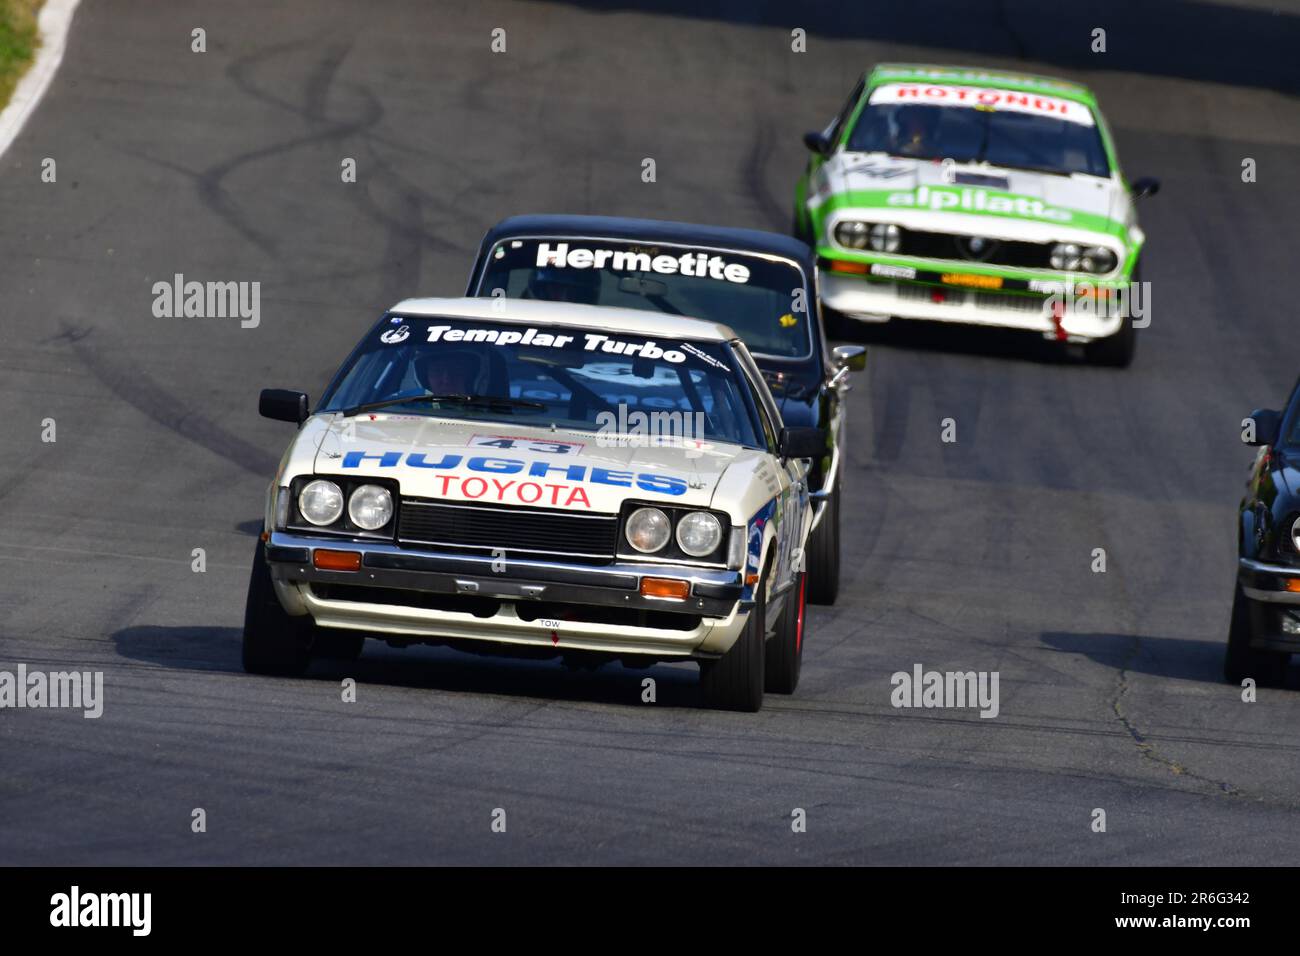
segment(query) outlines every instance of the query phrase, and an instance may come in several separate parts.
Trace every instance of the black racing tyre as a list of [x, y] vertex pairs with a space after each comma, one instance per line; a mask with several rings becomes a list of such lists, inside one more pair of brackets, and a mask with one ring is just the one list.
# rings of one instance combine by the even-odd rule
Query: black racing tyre
[[[1137, 336], [1131, 316], [1125, 315], [1120, 329], [1111, 336], [1088, 343], [1084, 348], [1086, 358], [1089, 363], [1109, 367], [1126, 368], [1131, 365], [1135, 354]], [[1136, 263], [1130, 278], [1131, 283], [1141, 283], [1141, 270], [1140, 263]]]
[[314, 624], [310, 616], [292, 617], [284, 611], [276, 595], [265, 558], [263, 543], [258, 540], [250, 577], [243, 632], [242, 661], [244, 670], [249, 673], [282, 676], [294, 676], [304, 673], [310, 661]]
[[1286, 653], [1252, 648], [1250, 644], [1253, 628], [1250, 611], [1251, 603], [1238, 583], [1235, 587], [1227, 645], [1224, 662], [1224, 677], [1227, 682], [1238, 685], [1247, 678], [1253, 678], [1258, 686], [1279, 686], [1284, 683], [1290, 655]]
[[803, 646], [806, 635], [806, 593], [808, 572], [799, 572], [789, 593], [772, 637], [765, 644], [765, 690], [770, 693], [793, 694], [799, 682]]
[[1120, 330], [1112, 335], [1085, 344], [1085, 354], [1089, 363], [1102, 366], [1124, 368], [1130, 365], [1134, 357], [1136, 345], [1136, 332], [1133, 326], [1131, 317], [1125, 315]]
[[808, 585], [807, 600], [818, 605], [834, 605], [838, 595], [841, 559], [839, 489], [838, 483], [827, 501], [821, 522], [810, 537], [806, 566], [810, 580]]
[[700, 685], [705, 705], [717, 709], [748, 712], [756, 712], [761, 709], [765, 682], [764, 674], [765, 656], [765, 619], [767, 575], [754, 586], [755, 603], [744, 629], [733, 645], [719, 660], [701, 662]]

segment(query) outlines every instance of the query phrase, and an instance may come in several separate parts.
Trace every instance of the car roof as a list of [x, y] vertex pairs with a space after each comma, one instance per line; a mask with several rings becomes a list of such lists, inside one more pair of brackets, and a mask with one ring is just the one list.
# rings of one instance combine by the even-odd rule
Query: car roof
[[514, 216], [501, 220], [488, 231], [483, 240], [484, 250], [502, 238], [532, 235], [560, 237], [577, 237], [672, 243], [690, 246], [712, 247], [778, 256], [794, 260], [804, 267], [811, 282], [812, 252], [805, 243], [790, 236], [758, 230], [638, 218], [557, 214], [531, 214]]
[[1062, 79], [1017, 71], [980, 67], [908, 63], [880, 63], [869, 72], [869, 86], [887, 82], [917, 82], [928, 81], [936, 83], [975, 85], [1055, 96], [1076, 101], [1092, 107], [1097, 105], [1094, 94], [1084, 85]]
[[728, 326], [702, 319], [627, 308], [492, 297], [467, 297], [463, 298], [410, 298], [397, 303], [388, 312], [407, 316], [479, 319], [505, 323], [524, 323], [540, 325], [560, 325], [597, 331], [710, 341], [729, 341], [738, 337]]

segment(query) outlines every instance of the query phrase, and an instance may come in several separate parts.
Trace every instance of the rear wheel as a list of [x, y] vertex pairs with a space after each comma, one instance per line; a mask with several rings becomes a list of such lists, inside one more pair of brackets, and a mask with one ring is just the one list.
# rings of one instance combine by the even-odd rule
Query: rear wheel
[[839, 487], [837, 486], [827, 499], [821, 521], [809, 540], [807, 568], [811, 580], [808, 586], [807, 599], [815, 604], [834, 605], [838, 595], [841, 558], [840, 527]]
[[743, 631], [729, 650], [718, 660], [701, 662], [700, 685], [705, 704], [716, 709], [750, 712], [756, 712], [761, 708], [764, 688], [766, 576], [754, 586], [755, 602]]
[[242, 662], [245, 672], [281, 676], [294, 676], [305, 672], [309, 662], [315, 627], [310, 615], [295, 618], [285, 612], [276, 595], [265, 558], [263, 543], [259, 540], [256, 545], [247, 598], [242, 647]]
[[807, 572], [800, 572], [797, 576], [794, 586], [788, 594], [773, 636], [765, 644], [765, 690], [771, 693], [792, 694], [797, 686], [800, 674], [803, 643], [806, 635], [806, 599]]
[[1244, 679], [1253, 678], [1258, 686], [1279, 686], [1284, 682], [1290, 654], [1253, 648], [1250, 645], [1253, 629], [1250, 610], [1251, 604], [1238, 583], [1235, 588], [1228, 640], [1224, 663], [1224, 677], [1228, 682], [1239, 685]]

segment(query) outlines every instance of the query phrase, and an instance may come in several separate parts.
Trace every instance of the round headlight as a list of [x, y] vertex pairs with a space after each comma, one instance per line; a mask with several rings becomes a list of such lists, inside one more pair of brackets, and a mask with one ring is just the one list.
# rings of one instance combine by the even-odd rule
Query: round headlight
[[867, 247], [869, 227], [866, 222], [847, 220], [838, 224], [835, 228], [835, 237], [840, 244], [848, 248], [857, 249], [863, 249]]
[[318, 526], [333, 524], [343, 514], [344, 500], [343, 495], [338, 485], [330, 481], [318, 479], [310, 482], [302, 490], [298, 498], [299, 511], [308, 522]]
[[682, 551], [693, 557], [702, 557], [714, 552], [721, 542], [722, 534], [721, 524], [715, 516], [706, 512], [691, 512], [681, 519], [677, 527], [676, 540]]
[[1080, 268], [1084, 271], [1100, 274], [1109, 272], [1116, 266], [1116, 257], [1113, 251], [1105, 247], [1095, 246], [1084, 249], [1080, 261]]
[[1053, 246], [1050, 258], [1051, 268], [1067, 271], [1078, 271], [1082, 251], [1079, 245], [1074, 243], [1059, 243]]
[[671, 522], [665, 513], [657, 508], [644, 507], [636, 510], [628, 517], [625, 529], [625, 537], [629, 544], [639, 552], [649, 554], [662, 550], [667, 544], [671, 535]]
[[348, 506], [348, 513], [352, 521], [360, 528], [371, 531], [379, 529], [388, 523], [394, 513], [391, 494], [387, 489], [377, 485], [362, 485], [352, 493]]
[[1290, 532], [1293, 545], [1297, 551], [1300, 551], [1300, 517], [1297, 517], [1293, 522]]
[[901, 232], [898, 226], [893, 224], [878, 224], [872, 226], [870, 230], [870, 244], [874, 251], [893, 253], [899, 249], [901, 242]]

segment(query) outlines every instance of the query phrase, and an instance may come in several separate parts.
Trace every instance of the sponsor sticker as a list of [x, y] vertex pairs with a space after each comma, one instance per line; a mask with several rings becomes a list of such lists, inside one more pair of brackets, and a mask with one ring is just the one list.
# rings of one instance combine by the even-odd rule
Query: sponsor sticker
[[1039, 94], [984, 87], [958, 85], [915, 83], [884, 84], [872, 92], [869, 102], [873, 104], [903, 105], [910, 104], [924, 104], [950, 107], [979, 108], [1013, 112], [1053, 118], [1087, 126], [1095, 125], [1090, 112], [1084, 105], [1065, 99]]
[[558, 242], [554, 245], [541, 241], [537, 246], [536, 267], [609, 270], [617, 272], [651, 272], [660, 274], [707, 278], [739, 284], [746, 284], [750, 278], [750, 270], [745, 264], [727, 261], [721, 256], [700, 252], [686, 252], [679, 255], [658, 254], [654, 255], [643, 251], [617, 250], [608, 248], [571, 246], [568, 242]]
[[984, 289], [998, 289], [1002, 287], [1003, 281], [1002, 276], [993, 276], [957, 273], [943, 273], [940, 280], [947, 284]]
[[877, 263], [873, 263], [870, 267], [871, 274], [883, 277], [897, 279], [915, 279], [917, 271], [914, 267], [899, 266]]

